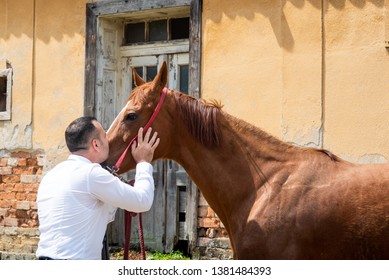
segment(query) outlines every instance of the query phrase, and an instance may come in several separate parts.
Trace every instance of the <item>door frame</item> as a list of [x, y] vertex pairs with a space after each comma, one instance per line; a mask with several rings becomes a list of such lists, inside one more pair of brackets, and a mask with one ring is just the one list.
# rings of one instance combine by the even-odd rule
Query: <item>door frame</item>
[[[196, 98], [200, 98], [201, 64], [201, 50], [202, 10], [202, 0], [149, 0], [151, 1], [135, 0], [130, 1], [124, 0], [105, 1], [86, 4], [85, 66], [84, 101], [84, 116], [96, 116], [96, 61], [97, 51], [96, 44], [98, 33], [98, 18], [105, 16], [114, 16], [119, 14], [135, 12], [146, 10], [174, 8], [186, 6], [190, 7], [189, 55], [189, 74], [188, 93]], [[198, 202], [199, 192], [197, 186], [190, 180], [189, 187], [187, 190], [189, 194], [188, 209], [192, 214], [187, 217], [188, 250], [191, 251], [197, 246], [197, 224]]]
[[96, 41], [97, 35], [98, 17], [103, 16], [113, 16], [116, 14], [135, 12], [143, 10], [162, 8], [171, 8], [185, 6], [190, 6], [189, 58], [189, 93], [196, 98], [200, 97], [201, 60], [201, 34], [202, 24], [201, 20], [202, 12], [202, 0], [174, 0], [169, 1], [163, 0], [154, 0], [150, 1], [136, 0], [131, 1], [122, 0], [118, 1], [105, 1], [86, 4], [86, 35], [85, 42], [86, 46], [85, 51], [85, 79], [84, 88], [85, 92], [84, 97], [84, 115], [95, 116], [96, 72]]

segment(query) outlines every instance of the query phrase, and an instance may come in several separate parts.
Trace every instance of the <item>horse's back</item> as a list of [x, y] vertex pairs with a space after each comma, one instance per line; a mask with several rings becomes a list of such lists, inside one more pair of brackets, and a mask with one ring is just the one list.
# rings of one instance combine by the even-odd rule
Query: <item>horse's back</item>
[[[253, 208], [246, 231], [255, 236], [243, 241], [246, 245], [241, 248], [242, 252], [236, 252], [238, 257], [248, 258], [289, 259], [389, 259], [389, 165], [357, 165], [344, 163], [344, 166], [340, 166], [331, 170], [332, 174], [322, 174], [317, 174], [318, 180], [311, 179], [310, 183], [305, 185], [299, 180], [300, 185], [289, 184], [272, 193], [267, 195], [267, 206], [263, 208], [264, 203], [257, 202], [261, 207]], [[254, 244], [258, 246], [258, 250], [253, 250]]]

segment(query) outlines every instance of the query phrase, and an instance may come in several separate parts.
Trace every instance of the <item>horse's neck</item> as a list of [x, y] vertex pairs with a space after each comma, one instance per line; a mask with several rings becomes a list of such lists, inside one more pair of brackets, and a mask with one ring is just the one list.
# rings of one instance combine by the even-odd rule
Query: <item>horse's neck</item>
[[229, 134], [235, 139], [236, 145], [241, 147], [244, 154], [246, 154], [247, 158], [254, 161], [257, 165], [263, 165], [270, 161], [273, 162], [282, 162], [288, 159], [288, 154], [295, 152], [298, 148], [288, 144], [274, 137], [260, 129], [244, 121], [227, 114], [224, 114], [224, 116], [226, 127], [223, 134]]
[[[288, 147], [281, 142], [272, 137], [255, 127], [226, 114], [220, 114], [218, 122], [221, 133], [221, 142], [218, 147], [208, 148], [201, 144], [187, 133], [180, 134], [179, 152], [174, 160], [181, 164], [200, 189], [209, 204], [222, 219], [223, 223], [227, 223], [233, 216], [236, 209], [242, 206], [242, 201], [250, 201], [255, 197], [262, 186], [265, 185], [270, 175], [274, 174], [277, 168], [281, 167], [282, 158], [285, 151]], [[274, 162], [271, 168], [269, 162]], [[182, 127], [180, 131], [186, 131]], [[225, 224], [227, 228], [229, 224]]]

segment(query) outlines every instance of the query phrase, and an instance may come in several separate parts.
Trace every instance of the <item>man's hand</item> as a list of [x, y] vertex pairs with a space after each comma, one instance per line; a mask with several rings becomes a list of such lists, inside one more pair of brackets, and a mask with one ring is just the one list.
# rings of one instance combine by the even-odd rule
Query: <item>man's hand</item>
[[157, 147], [159, 144], [160, 140], [157, 136], [157, 132], [154, 132], [154, 133], [150, 140], [150, 137], [152, 129], [150, 127], [147, 131], [143, 139], [143, 128], [140, 128], [138, 132], [138, 139], [132, 144], [131, 149], [132, 155], [134, 159], [137, 163], [142, 162], [151, 162], [153, 158], [154, 152]]

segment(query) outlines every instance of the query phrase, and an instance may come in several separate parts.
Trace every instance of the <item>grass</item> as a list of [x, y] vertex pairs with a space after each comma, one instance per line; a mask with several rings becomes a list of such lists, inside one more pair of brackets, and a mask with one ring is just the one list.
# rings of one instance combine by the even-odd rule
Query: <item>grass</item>
[[[184, 255], [182, 252], [178, 251], [173, 251], [169, 253], [163, 253], [156, 251], [146, 251], [146, 259], [149, 260], [190, 260], [190, 258]], [[110, 259], [113, 260], [123, 260], [123, 249], [120, 249], [122, 250], [112, 252], [110, 255]], [[141, 260], [142, 258], [140, 252], [132, 250], [130, 250], [129, 253], [129, 260]]]
[[183, 255], [183, 253], [179, 251], [173, 251], [169, 253], [162, 253], [155, 251], [154, 252], [148, 253], [146, 258], [149, 260], [190, 260], [190, 258]]

